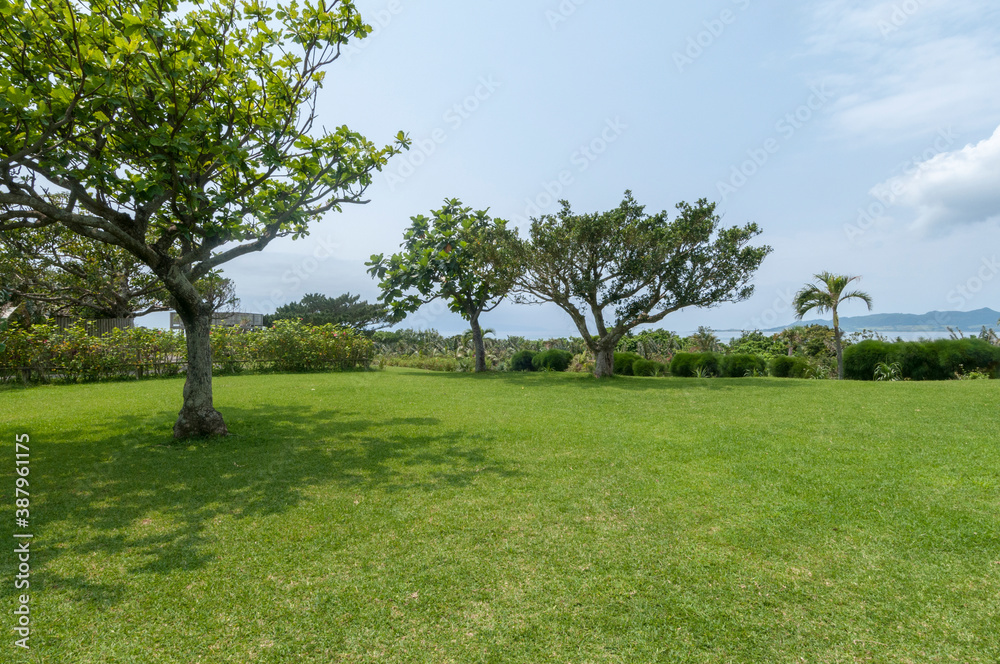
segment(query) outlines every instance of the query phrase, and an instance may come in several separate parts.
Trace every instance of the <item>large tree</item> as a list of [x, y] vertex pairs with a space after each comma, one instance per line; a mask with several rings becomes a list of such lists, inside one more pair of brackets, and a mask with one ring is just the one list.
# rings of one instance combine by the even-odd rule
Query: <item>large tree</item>
[[870, 311], [872, 307], [871, 295], [858, 290], [846, 291], [847, 287], [853, 282], [861, 278], [857, 276], [836, 275], [829, 272], [822, 272], [814, 276], [819, 284], [808, 284], [796, 294], [793, 303], [797, 319], [801, 320], [811, 309], [822, 315], [829, 310], [832, 314], [839, 380], [844, 380], [844, 366], [842, 342], [842, 331], [839, 326], [839, 306], [847, 300], [856, 299], [863, 301]]
[[[565, 200], [559, 213], [531, 220], [530, 240], [521, 244], [522, 260], [526, 270], [516, 286], [521, 301], [529, 303], [554, 303], [569, 314], [591, 352], [596, 356], [596, 376], [613, 375], [613, 353], [620, 340], [631, 330], [640, 325], [656, 323], [672, 312], [688, 307], [710, 307], [720, 303], [744, 300], [754, 292], [749, 281], [771, 248], [748, 245], [760, 231], [753, 222], [742, 227], [720, 228], [720, 218], [715, 212], [715, 204], [700, 199], [696, 205], [677, 204], [679, 215], [672, 222], [666, 211], [649, 216], [628, 191], [619, 207], [603, 213], [575, 214]], [[591, 332], [589, 316], [595, 327]]]
[[114, 245], [93, 242], [60, 226], [54, 225], [39, 229], [22, 229], [0, 232], [0, 283], [12, 300], [36, 302], [47, 315], [60, 315], [84, 318], [130, 318], [168, 309], [167, 294], [160, 280], [134, 255]]
[[[0, 0], [0, 230], [58, 225], [92, 241], [118, 246], [140, 259], [164, 285], [186, 327], [188, 359], [184, 401], [173, 432], [179, 437], [228, 433], [222, 417], [212, 406], [210, 332], [211, 306], [195, 284], [225, 262], [264, 249], [275, 237], [307, 235], [309, 223], [346, 202], [360, 202], [374, 172], [407, 143], [402, 133], [391, 146], [379, 148], [345, 126], [329, 131], [314, 128], [316, 95], [327, 65], [335, 61], [348, 40], [370, 33], [351, 0], [320, 0], [302, 5], [233, 0], [182, 6], [175, 0], [137, 0], [58, 2]], [[63, 204], [52, 203], [53, 194], [66, 194]]]
[[380, 280], [381, 301], [392, 308], [398, 321], [424, 304], [439, 298], [445, 300], [452, 311], [461, 315], [470, 322], [476, 358], [475, 371], [486, 371], [483, 332], [479, 322], [481, 314], [495, 309], [506, 297], [520, 272], [520, 267], [512, 250], [516, 245], [516, 234], [508, 229], [504, 220], [490, 218], [486, 210], [474, 211], [456, 199], [446, 200], [442, 209], [432, 211], [433, 219], [420, 215], [411, 218], [412, 225], [405, 233], [401, 251], [387, 258], [380, 254], [371, 257], [369, 273]]
[[350, 327], [360, 331], [374, 331], [390, 326], [391, 314], [387, 306], [360, 300], [360, 295], [345, 294], [333, 298], [318, 293], [306, 294], [300, 301], [278, 307], [275, 314], [265, 317], [265, 324], [269, 326], [273, 321], [299, 319], [306, 325], [321, 325], [330, 324]]

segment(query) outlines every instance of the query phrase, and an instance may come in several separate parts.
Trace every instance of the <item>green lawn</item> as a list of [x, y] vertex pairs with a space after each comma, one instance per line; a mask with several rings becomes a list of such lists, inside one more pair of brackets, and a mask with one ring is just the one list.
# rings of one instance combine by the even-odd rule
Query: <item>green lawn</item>
[[[230, 662], [623, 662], [998, 662], [1000, 649], [1000, 381], [877, 384], [782, 380], [617, 379], [604, 383], [578, 375], [469, 375], [390, 370], [381, 373], [217, 378], [216, 401], [234, 435], [222, 441], [176, 445], [168, 438], [183, 386], [179, 380], [1, 390], [3, 546], [0, 660], [75, 664]], [[33, 649], [27, 657], [12, 648], [13, 605], [13, 437], [31, 433]]]

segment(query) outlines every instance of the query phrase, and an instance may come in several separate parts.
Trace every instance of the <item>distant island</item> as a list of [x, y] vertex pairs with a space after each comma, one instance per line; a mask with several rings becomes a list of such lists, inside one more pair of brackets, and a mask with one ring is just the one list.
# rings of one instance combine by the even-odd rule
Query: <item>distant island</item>
[[[879, 314], [848, 317], [840, 316], [841, 329], [848, 333], [866, 330], [888, 333], [948, 332], [948, 328], [959, 329], [967, 333], [979, 331], [982, 327], [995, 328], [1000, 320], [1000, 312], [987, 308], [966, 312], [952, 311], [934, 311], [924, 314]], [[805, 321], [797, 321], [784, 326], [762, 330], [768, 333], [778, 333], [787, 328], [814, 325], [832, 326], [832, 318], [827, 320], [818, 319]]]

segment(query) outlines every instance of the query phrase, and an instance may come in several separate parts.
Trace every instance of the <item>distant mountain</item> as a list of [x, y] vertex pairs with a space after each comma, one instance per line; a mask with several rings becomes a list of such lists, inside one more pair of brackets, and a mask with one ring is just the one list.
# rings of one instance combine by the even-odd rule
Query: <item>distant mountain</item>
[[[882, 314], [848, 317], [841, 316], [840, 320], [841, 328], [847, 333], [860, 331], [864, 329], [881, 332], [947, 332], [948, 327], [960, 329], [968, 333], [978, 331], [984, 326], [995, 329], [1000, 319], [1000, 312], [987, 308], [968, 312], [949, 311], [943, 312], [935, 311], [924, 314]], [[764, 332], [776, 333], [788, 328], [798, 326], [821, 325], [832, 326], [832, 319], [824, 320], [797, 321], [786, 326], [768, 329]]]

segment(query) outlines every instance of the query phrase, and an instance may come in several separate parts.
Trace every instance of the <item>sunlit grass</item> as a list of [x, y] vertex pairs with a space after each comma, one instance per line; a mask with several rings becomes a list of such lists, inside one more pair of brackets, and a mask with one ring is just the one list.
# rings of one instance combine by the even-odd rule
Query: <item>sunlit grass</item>
[[[172, 380], [0, 391], [4, 457], [0, 479], [2, 504], [13, 510], [13, 435], [31, 433], [33, 648], [28, 658], [6, 643], [0, 661], [97, 662], [995, 662], [1000, 660], [1000, 413], [1000, 381], [871, 384], [781, 380], [618, 379], [604, 383], [582, 376], [549, 374], [476, 376], [395, 369], [379, 373], [217, 378], [216, 401], [235, 435], [222, 441], [175, 444], [168, 435], [180, 402], [181, 381]], [[14, 558], [0, 554], [6, 623], [12, 627]], [[7, 518], [0, 533], [8, 544], [13, 523]]]

